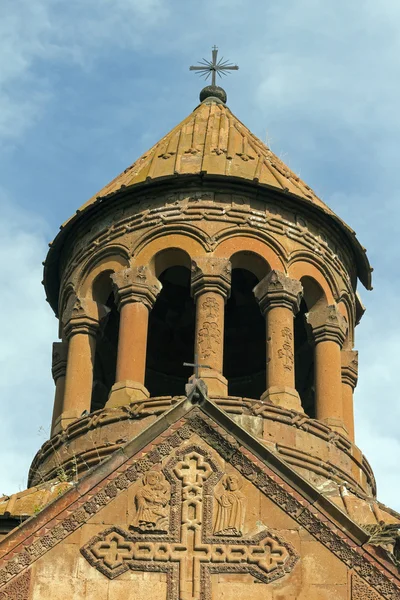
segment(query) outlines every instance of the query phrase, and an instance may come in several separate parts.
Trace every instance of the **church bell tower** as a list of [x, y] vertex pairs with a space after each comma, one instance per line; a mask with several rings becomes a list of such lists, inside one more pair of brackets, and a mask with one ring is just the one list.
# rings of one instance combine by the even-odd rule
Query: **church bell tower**
[[364, 311], [356, 290], [358, 282], [371, 289], [371, 270], [365, 251], [353, 232], [330, 208], [229, 110], [225, 91], [215, 84], [218, 73], [238, 67], [219, 60], [216, 47], [210, 60], [190, 69], [213, 76], [192, 113], [84, 205], [62, 227], [50, 247], [43, 272], [47, 299], [59, 320], [59, 340], [53, 344], [54, 406], [50, 437], [32, 461], [27, 490], [0, 500], [4, 539], [0, 543], [0, 597], [24, 600], [69, 597], [76, 599], [158, 598], [167, 600], [262, 599], [400, 599], [400, 515], [377, 501], [375, 478], [366, 458], [355, 444], [353, 394], [357, 381], [358, 352], [354, 348], [354, 331]]

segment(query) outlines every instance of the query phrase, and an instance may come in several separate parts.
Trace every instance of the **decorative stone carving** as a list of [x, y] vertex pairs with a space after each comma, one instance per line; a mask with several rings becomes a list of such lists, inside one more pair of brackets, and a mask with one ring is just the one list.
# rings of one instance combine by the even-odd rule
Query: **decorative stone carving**
[[242, 535], [244, 519], [245, 520], [246, 498], [241, 492], [243, 481], [237, 475], [225, 475], [221, 483], [226, 490], [219, 496], [215, 495], [217, 507], [216, 521], [214, 527], [214, 534], [222, 536], [236, 536], [238, 537]]
[[100, 321], [110, 312], [109, 308], [92, 300], [84, 298], [80, 298], [72, 293], [68, 300], [63, 314], [62, 321], [64, 325], [64, 331], [67, 338], [70, 338], [72, 334], [83, 333], [95, 335], [98, 329]]
[[353, 573], [351, 580], [351, 600], [381, 600], [381, 595], [379, 594], [367, 584], [359, 577]]
[[64, 342], [53, 342], [52, 363], [52, 375], [55, 382], [61, 377], [64, 377], [66, 373], [68, 350], [68, 343]]
[[170, 499], [169, 486], [161, 472], [157, 471], [149, 471], [142, 477], [142, 484], [137, 491], [135, 495], [135, 502], [136, 514], [131, 526], [132, 529], [142, 532], [166, 532], [168, 528], [169, 514], [169, 503]]
[[324, 341], [333, 341], [342, 346], [347, 334], [348, 326], [346, 320], [335, 305], [324, 306], [317, 306], [307, 314], [307, 321], [311, 327], [315, 344]]
[[221, 295], [226, 299], [230, 296], [231, 276], [232, 265], [228, 259], [211, 256], [196, 257], [192, 262], [192, 273], [191, 286], [192, 296], [196, 299], [198, 295], [208, 292], [215, 292]]
[[217, 354], [221, 346], [222, 340], [221, 332], [216, 322], [209, 321], [205, 321], [202, 326], [198, 333], [198, 344], [200, 352], [199, 352], [201, 359], [207, 359]]
[[385, 549], [392, 561], [398, 566], [400, 566], [400, 523], [392, 523], [390, 524], [381, 524], [365, 525], [364, 528], [371, 536], [369, 542], [370, 544], [380, 546]]
[[30, 600], [30, 590], [31, 572], [32, 571], [28, 570], [5, 586], [0, 592], [0, 600]]
[[292, 570], [298, 559], [293, 548], [266, 529], [249, 538], [233, 539], [241, 534], [243, 516], [243, 496], [239, 493], [240, 479], [237, 475], [224, 476], [225, 493], [219, 496], [227, 512], [219, 517], [225, 528], [218, 532], [219, 537], [214, 538], [211, 532], [213, 507], [212, 492], [222, 473], [218, 465], [206, 450], [198, 446], [190, 446], [176, 452], [164, 468], [165, 475], [171, 483], [171, 521], [168, 535], [147, 534], [137, 537], [118, 527], [108, 529], [88, 542], [81, 551], [89, 563], [111, 579], [128, 570], [166, 572], [168, 580], [168, 600], [184, 598], [188, 600], [211, 600], [210, 577], [211, 573], [248, 573], [261, 582], [267, 583], [276, 580]]
[[282, 330], [283, 344], [282, 348], [278, 350], [278, 354], [279, 358], [283, 360], [284, 369], [288, 371], [292, 371], [294, 364], [293, 341], [293, 333], [289, 327], [284, 327]]
[[256, 298], [259, 303], [261, 311], [265, 314], [270, 309], [276, 307], [285, 307], [291, 310], [296, 315], [300, 307], [300, 304], [303, 288], [300, 281], [287, 277], [284, 273], [273, 270], [257, 284], [253, 290]]
[[341, 365], [342, 382], [350, 385], [353, 389], [356, 387], [358, 378], [358, 352], [356, 351], [342, 350], [341, 355], [342, 362]]
[[141, 302], [151, 309], [158, 295], [162, 288], [160, 281], [151, 273], [147, 266], [138, 266], [125, 269], [112, 274], [111, 277], [113, 283], [116, 300], [119, 310], [125, 303], [132, 302]]

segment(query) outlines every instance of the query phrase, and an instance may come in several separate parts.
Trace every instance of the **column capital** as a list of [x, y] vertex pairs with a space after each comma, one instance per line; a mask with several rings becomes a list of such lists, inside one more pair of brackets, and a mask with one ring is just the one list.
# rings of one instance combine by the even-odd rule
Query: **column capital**
[[358, 351], [350, 350], [342, 350], [341, 355], [341, 370], [342, 382], [349, 385], [354, 390], [357, 384], [358, 378]]
[[109, 312], [109, 308], [92, 300], [84, 298], [82, 299], [74, 294], [70, 296], [63, 314], [62, 320], [65, 334], [68, 340], [74, 334], [83, 333], [94, 336], [96, 335], [100, 322]]
[[346, 337], [348, 326], [346, 320], [335, 305], [323, 306], [317, 306], [310, 311], [307, 315], [307, 321], [311, 328], [314, 341], [316, 344], [325, 341], [332, 341], [342, 346]]
[[196, 257], [192, 260], [191, 273], [192, 271], [191, 282], [191, 293], [195, 300], [200, 295], [207, 292], [214, 292], [223, 296], [225, 300], [230, 296], [231, 282], [231, 263], [229, 259], [211, 256], [204, 256], [200, 257]]
[[287, 277], [283, 272], [272, 270], [255, 287], [253, 291], [258, 302], [261, 310], [264, 314], [272, 308], [281, 307], [287, 308], [297, 314], [300, 307], [301, 297], [303, 292], [303, 288], [300, 281]]
[[52, 375], [55, 383], [60, 377], [64, 377], [66, 373], [67, 362], [68, 348], [68, 342], [53, 342], [52, 359]]
[[111, 275], [115, 296], [119, 311], [124, 304], [136, 302], [142, 302], [150, 311], [153, 306], [162, 288], [162, 284], [150, 271], [147, 266], [134, 266], [118, 271]]

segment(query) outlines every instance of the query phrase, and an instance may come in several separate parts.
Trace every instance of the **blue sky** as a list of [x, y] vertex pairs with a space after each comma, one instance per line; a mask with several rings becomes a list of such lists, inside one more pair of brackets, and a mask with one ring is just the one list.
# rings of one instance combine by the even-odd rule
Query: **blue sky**
[[3, 282], [0, 353], [0, 378], [2, 459], [0, 466], [0, 494], [24, 489], [30, 460], [48, 433], [54, 390], [50, 375], [51, 343], [57, 339], [57, 323], [43, 297], [41, 263], [60, 224], [97, 191], [195, 108], [202, 83], [188, 68], [204, 56], [208, 58], [213, 44], [218, 44], [221, 53], [241, 68], [224, 80], [230, 109], [355, 229], [374, 266], [374, 292], [359, 289], [367, 311], [356, 333], [356, 347], [360, 353], [360, 381], [356, 393], [356, 440], [376, 471], [379, 499], [400, 511], [400, 404], [398, 397], [400, 364], [399, 273], [400, 246], [398, 228], [400, 213], [400, 112], [397, 105], [400, 89], [400, 3], [395, 0], [336, 0], [285, 0], [277, 4], [260, 0], [205, 0], [197, 2], [166, 0], [2, 0], [0, 26], [0, 274]]

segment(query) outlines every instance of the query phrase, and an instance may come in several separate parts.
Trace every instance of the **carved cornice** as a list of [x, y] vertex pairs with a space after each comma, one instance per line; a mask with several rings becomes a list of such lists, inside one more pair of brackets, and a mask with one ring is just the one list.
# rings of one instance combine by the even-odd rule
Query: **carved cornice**
[[316, 344], [325, 341], [332, 341], [342, 346], [346, 337], [348, 327], [346, 319], [341, 314], [335, 305], [331, 305], [327, 306], [318, 306], [311, 310], [307, 315], [307, 321], [311, 327], [314, 341]]
[[342, 382], [350, 385], [353, 389], [356, 387], [358, 379], [358, 352], [354, 351], [342, 350], [341, 354], [342, 364], [341, 366]]
[[225, 300], [230, 296], [231, 282], [231, 273], [232, 267], [229, 259], [223, 258], [219, 258], [212, 256], [206, 256], [202, 257], [197, 257], [192, 260], [192, 264], [191, 293], [195, 300], [200, 295], [207, 292], [214, 292], [223, 296]]
[[68, 340], [73, 335], [81, 333], [94, 336], [96, 335], [100, 322], [110, 311], [107, 307], [89, 299], [84, 298], [82, 299], [73, 294], [69, 298], [66, 307], [64, 311], [62, 320], [64, 327], [64, 332]]
[[61, 377], [64, 377], [66, 373], [67, 362], [68, 346], [68, 342], [53, 342], [52, 361], [52, 375], [55, 382]]
[[111, 275], [116, 300], [119, 310], [124, 304], [136, 302], [141, 302], [146, 305], [150, 311], [153, 306], [162, 288], [160, 281], [154, 276], [146, 266], [135, 266], [117, 272]]
[[270, 309], [278, 307], [283, 307], [293, 311], [294, 315], [299, 311], [303, 288], [301, 282], [297, 280], [289, 278], [283, 272], [273, 270], [257, 284], [253, 291], [264, 315]]

